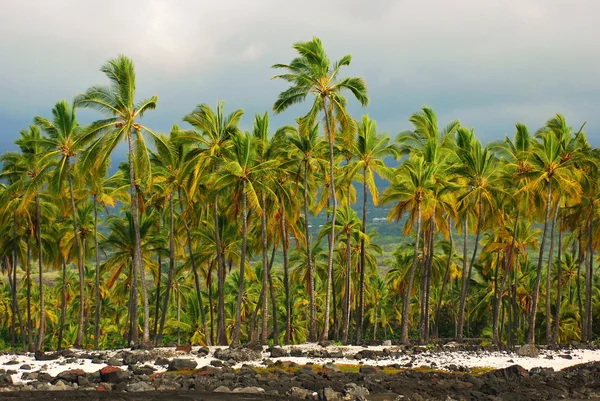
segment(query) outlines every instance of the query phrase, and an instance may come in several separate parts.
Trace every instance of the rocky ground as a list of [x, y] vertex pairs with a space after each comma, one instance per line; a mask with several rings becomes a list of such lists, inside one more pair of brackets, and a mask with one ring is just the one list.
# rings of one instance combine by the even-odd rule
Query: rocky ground
[[64, 400], [77, 399], [98, 400], [184, 400], [193, 399], [216, 400], [271, 400], [286, 399], [309, 400], [529, 400], [600, 398], [600, 350], [575, 346], [554, 350], [523, 346], [515, 352], [502, 352], [477, 346], [452, 343], [437, 347], [409, 347], [388, 345], [364, 347], [340, 347], [330, 344], [308, 344], [294, 347], [252, 348], [196, 347], [185, 346], [147, 350], [122, 350], [95, 352], [66, 350], [59, 353], [13, 354], [0, 355], [0, 400]]

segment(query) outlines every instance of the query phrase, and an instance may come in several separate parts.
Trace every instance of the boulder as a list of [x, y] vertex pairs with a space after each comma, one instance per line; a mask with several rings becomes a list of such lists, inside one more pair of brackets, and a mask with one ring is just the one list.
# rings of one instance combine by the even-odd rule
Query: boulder
[[154, 364], [158, 366], [168, 366], [170, 362], [169, 359], [165, 358], [157, 358]]
[[368, 389], [362, 386], [358, 386], [357, 384], [353, 383], [349, 383], [345, 385], [344, 390], [345, 398], [356, 399], [361, 399], [366, 398], [370, 394]]
[[271, 358], [288, 357], [290, 356], [289, 352], [283, 348], [279, 347], [270, 347], [268, 350], [270, 353]]
[[191, 345], [187, 344], [185, 345], [180, 345], [176, 347], [175, 351], [186, 353], [191, 353], [192, 348]]
[[30, 370], [32, 369], [31, 366], [32, 365], [26, 364], [20, 366], [20, 370]]
[[517, 354], [522, 357], [528, 357], [537, 358], [539, 355], [539, 351], [537, 347], [535, 345], [531, 344], [527, 344], [522, 346], [517, 350]]
[[123, 364], [121, 360], [113, 357], [107, 360], [107, 364], [111, 366], [122, 366]]
[[249, 386], [251, 387], [243, 387], [235, 388], [232, 392], [232, 393], [253, 394], [262, 394], [266, 392], [263, 388], [254, 386]]
[[217, 349], [214, 353], [214, 357], [221, 360], [228, 361], [241, 362], [257, 360], [262, 358], [262, 353], [246, 348], [229, 348], [227, 349]]
[[220, 393], [231, 393], [231, 391], [228, 387], [224, 386], [219, 386], [213, 390], [213, 392]]
[[368, 375], [376, 374], [381, 371], [380, 370], [379, 368], [371, 365], [361, 365], [359, 369], [359, 372], [363, 374]]
[[174, 359], [170, 361], [170, 362], [167, 369], [169, 371], [177, 371], [186, 369], [191, 370], [195, 369], [197, 367], [197, 363], [195, 360], [187, 359]]
[[306, 400], [312, 400], [316, 399], [318, 394], [316, 392], [302, 388], [293, 386], [288, 392], [288, 395], [293, 398], [297, 399]]
[[336, 372], [340, 372], [340, 368], [334, 363], [330, 362], [329, 363], [325, 363], [323, 366], [323, 370], [328, 371]]
[[35, 360], [42, 361], [47, 361], [54, 360], [58, 359], [60, 355], [57, 353], [51, 353], [47, 354], [42, 351], [37, 350], [34, 354], [34, 356]]
[[132, 373], [129, 371], [120, 369], [119, 367], [112, 366], [108, 366], [103, 368], [99, 371], [100, 375], [101, 381], [104, 382], [116, 384], [128, 379]]
[[506, 368], [496, 370], [486, 373], [483, 377], [493, 377], [503, 379], [509, 381], [529, 376], [529, 372], [525, 369], [519, 365], [513, 365]]
[[341, 401], [342, 399], [341, 393], [334, 391], [331, 387], [327, 387], [323, 389], [321, 399], [324, 401]]
[[204, 346], [200, 348], [199, 348], [197, 352], [196, 352], [198, 356], [202, 356], [201, 357], [209, 355], [210, 351], [210, 350], [208, 347]]
[[10, 360], [4, 363], [4, 365], [16, 365], [20, 363], [18, 360], [14, 359], [12, 360]]
[[66, 382], [72, 383], [77, 382], [78, 377], [81, 376], [85, 376], [86, 372], [84, 370], [80, 369], [71, 369], [59, 373], [56, 377], [56, 379], [60, 379]]
[[127, 392], [140, 392], [149, 391], [153, 391], [156, 389], [151, 385], [143, 381], [140, 381], [140, 382], [128, 384], [126, 388]]
[[8, 374], [0, 374], [0, 388], [5, 387], [7, 387], [13, 384], [12, 376]]

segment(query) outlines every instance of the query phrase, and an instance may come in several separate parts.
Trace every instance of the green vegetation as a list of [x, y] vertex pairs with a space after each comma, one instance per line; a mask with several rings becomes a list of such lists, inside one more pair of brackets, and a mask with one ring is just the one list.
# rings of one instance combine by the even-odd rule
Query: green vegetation
[[[417, 341], [430, 349], [439, 337], [481, 337], [492, 343], [595, 341], [599, 334], [600, 287], [593, 263], [600, 244], [598, 149], [590, 147], [582, 128], [573, 130], [560, 113], [551, 118], [534, 134], [518, 122], [513, 136], [484, 146], [473, 131], [455, 120], [442, 127], [433, 109], [424, 107], [409, 118], [412, 128], [393, 139], [377, 131], [377, 125], [367, 114], [356, 119], [347, 112], [348, 100], [368, 104], [367, 86], [362, 78], [342, 76], [350, 55], [331, 63], [318, 39], [293, 45], [298, 55], [291, 62], [274, 66], [290, 87], [281, 93], [272, 107], [277, 114], [309, 98], [308, 113], [275, 130], [269, 125], [269, 114], [255, 115], [253, 131], [240, 131], [243, 109], [227, 113], [224, 104], [200, 104], [167, 134], [155, 132], [141, 122], [145, 113], [157, 108], [157, 96], [137, 101], [134, 63], [123, 55], [102, 66], [109, 84], [90, 87], [70, 104], [58, 101], [48, 118], [37, 116], [16, 142], [20, 151], [1, 154], [0, 221], [0, 255], [3, 277], [0, 289], [0, 348], [51, 349], [66, 347], [107, 348], [128, 344], [159, 345], [169, 342], [224, 345], [250, 342], [276, 345], [328, 339], [341, 344], [396, 338], [404, 342]], [[128, 143], [128, 157], [112, 176], [108, 173], [114, 148], [121, 142]], [[77, 123], [76, 108], [90, 108], [99, 112], [96, 122], [84, 127]]]

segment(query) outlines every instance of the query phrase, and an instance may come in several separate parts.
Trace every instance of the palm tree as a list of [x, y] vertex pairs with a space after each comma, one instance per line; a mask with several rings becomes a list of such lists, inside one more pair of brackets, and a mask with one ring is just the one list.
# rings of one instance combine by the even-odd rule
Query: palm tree
[[[34, 121], [47, 135], [38, 141], [45, 151], [44, 159], [53, 158], [58, 158], [54, 173], [53, 182], [58, 193], [62, 192], [63, 182], [67, 179], [73, 222], [73, 232], [78, 233], [77, 212], [73, 184], [72, 158], [78, 156], [87, 145], [84, 140], [89, 138], [79, 126], [76, 118], [75, 109], [65, 101], [58, 101], [52, 110], [53, 120], [49, 120], [40, 116], [36, 117]], [[77, 267], [79, 274], [79, 282], [80, 299], [84, 300], [84, 260], [78, 235], [75, 235], [75, 248], [77, 256]], [[82, 346], [84, 318], [84, 303], [80, 301], [77, 335], [74, 346], [78, 348]]]
[[488, 147], [483, 147], [479, 141], [475, 139], [473, 131], [462, 127], [458, 130], [457, 145], [457, 152], [460, 162], [453, 170], [462, 182], [464, 192], [458, 199], [459, 207], [467, 211], [473, 204], [477, 211], [476, 233], [473, 253], [469, 263], [467, 272], [463, 272], [460, 302], [458, 314], [458, 339], [463, 339], [464, 317], [464, 310], [473, 267], [477, 254], [484, 216], [484, 210], [490, 211], [494, 210], [499, 194], [504, 193], [500, 181], [502, 177], [498, 170], [498, 161]]
[[332, 213], [331, 240], [329, 248], [328, 276], [326, 290], [324, 325], [321, 339], [326, 340], [329, 335], [329, 320], [332, 277], [333, 270], [334, 234], [337, 203], [334, 180], [334, 150], [336, 119], [344, 128], [354, 123], [345, 110], [347, 102], [341, 91], [351, 91], [355, 98], [365, 107], [368, 103], [367, 91], [364, 79], [357, 77], [351, 77], [340, 79], [338, 75], [341, 67], [349, 65], [351, 61], [351, 55], [346, 55], [332, 65], [327, 55], [320, 40], [315, 37], [312, 41], [295, 43], [292, 47], [300, 54], [288, 64], [275, 64], [272, 68], [285, 69], [286, 73], [272, 77], [283, 79], [291, 84], [290, 88], [281, 92], [273, 107], [274, 113], [281, 113], [292, 105], [304, 101], [309, 94], [315, 94], [315, 99], [311, 108], [305, 119], [308, 126], [313, 126], [320, 112], [324, 111], [325, 121], [325, 133], [329, 143], [329, 171], [330, 193], [332, 204]]
[[[363, 193], [362, 218], [362, 233], [366, 235], [367, 229], [367, 196], [369, 191], [372, 197], [374, 205], [377, 206], [379, 202], [379, 195], [377, 186], [374, 177], [375, 172], [382, 178], [390, 179], [390, 170], [386, 165], [384, 159], [387, 157], [399, 157], [398, 149], [391, 143], [388, 136], [384, 135], [378, 135], [375, 121], [370, 119], [368, 115], [364, 115], [360, 124], [358, 124], [358, 136], [356, 146], [356, 153], [358, 160], [355, 168], [362, 169]], [[358, 311], [357, 316], [357, 343], [362, 342], [362, 333], [364, 312], [365, 294], [365, 241], [361, 238], [360, 253], [360, 275], [359, 290], [360, 294]]]
[[408, 325], [412, 290], [419, 252], [419, 239], [421, 235], [422, 215], [423, 208], [427, 206], [426, 202], [430, 198], [434, 188], [434, 179], [436, 172], [436, 165], [428, 164], [421, 156], [413, 156], [399, 167], [390, 185], [382, 194], [381, 203], [386, 204], [392, 202], [397, 202], [389, 211], [388, 220], [394, 219], [398, 222], [408, 211], [410, 215], [405, 225], [405, 233], [416, 223], [413, 255], [405, 297], [402, 316], [401, 341], [405, 344], [409, 344]]
[[302, 178], [298, 177], [296, 181], [302, 181], [305, 248], [307, 252], [308, 291], [309, 303], [308, 340], [313, 341], [317, 338], [316, 323], [314, 280], [315, 275], [314, 268], [312, 264], [310, 232], [309, 215], [309, 198], [314, 192], [315, 171], [325, 169], [325, 161], [323, 157], [323, 151], [322, 141], [319, 140], [319, 125], [317, 124], [311, 127], [303, 123], [302, 119], [298, 119], [298, 130], [294, 130], [289, 140], [292, 150], [292, 154], [297, 158], [299, 163], [297, 176], [299, 174]]
[[544, 226], [539, 253], [536, 278], [532, 298], [532, 303], [527, 342], [532, 345], [535, 341], [535, 324], [545, 246], [549, 220], [552, 207], [553, 185], [576, 199], [580, 199], [581, 186], [573, 176], [571, 166], [578, 160], [576, 136], [572, 137], [572, 129], [566, 125], [566, 121], [562, 115], [558, 114], [548, 121], [545, 126], [538, 134], [542, 142], [536, 142], [531, 156], [532, 176], [531, 182], [522, 188], [523, 191], [532, 190], [546, 190]]
[[264, 214], [258, 194], [264, 186], [261, 180], [265, 180], [273, 173], [277, 160], [269, 160], [257, 163], [257, 151], [258, 143], [250, 133], [237, 133], [231, 139], [232, 145], [228, 156], [228, 160], [220, 169], [214, 183], [218, 193], [227, 191], [233, 194], [233, 199], [241, 199], [242, 229], [242, 242], [239, 272], [239, 283], [236, 307], [235, 324], [231, 342], [232, 345], [238, 345], [240, 341], [242, 302], [244, 291], [244, 279], [247, 248], [248, 224], [248, 207], [259, 215]]
[[[215, 173], [223, 162], [223, 154], [231, 145], [231, 137], [240, 131], [238, 126], [243, 114], [243, 110], [239, 109], [225, 116], [223, 102], [217, 104], [216, 110], [212, 110], [207, 104], [199, 104], [193, 112], [184, 117], [184, 121], [188, 123], [198, 131], [184, 131], [180, 133], [179, 140], [194, 147], [188, 154], [187, 167], [184, 176], [190, 177], [191, 185], [187, 192], [193, 197], [200, 181], [210, 186], [212, 182], [203, 182], [203, 173]], [[212, 202], [215, 239], [218, 269], [217, 341], [218, 345], [227, 345], [227, 339], [225, 323], [225, 292], [224, 288], [226, 272], [219, 223], [219, 202], [217, 193], [213, 191]]]
[[[149, 157], [142, 132], [149, 132], [154, 138], [158, 138], [154, 132], [139, 122], [144, 113], [155, 108], [158, 98], [154, 96], [138, 102], [135, 101], [136, 82], [134, 65], [131, 59], [122, 55], [108, 61], [100, 70], [107, 75], [110, 86], [94, 86], [75, 98], [74, 103], [76, 107], [92, 108], [101, 112], [107, 118], [94, 122], [87, 131], [87, 137], [92, 138], [102, 135], [87, 148], [86, 164], [91, 165], [95, 163], [104, 164], [117, 145], [125, 139], [128, 144], [130, 196], [130, 206], [135, 235], [135, 251], [133, 255], [133, 280], [132, 287], [133, 305], [130, 335], [132, 342], [137, 343], [139, 338], [137, 322], [137, 271], [140, 275], [143, 299], [144, 322], [142, 344], [149, 345], [150, 341], [148, 300], [145, 275], [141, 254], [139, 220], [138, 187], [142, 182], [151, 183], [151, 170], [149, 166]], [[136, 160], [139, 164], [136, 175]]]

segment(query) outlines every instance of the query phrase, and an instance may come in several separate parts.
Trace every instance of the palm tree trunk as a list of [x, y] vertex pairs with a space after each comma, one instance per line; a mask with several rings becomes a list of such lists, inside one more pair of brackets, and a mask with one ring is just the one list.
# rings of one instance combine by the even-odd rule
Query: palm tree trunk
[[562, 258], [563, 236], [564, 214], [561, 218], [561, 223], [559, 224], [558, 241], [557, 271], [557, 285], [556, 302], [554, 324], [553, 329], [553, 333], [552, 344], [557, 345], [559, 342], [559, 337], [560, 319], [562, 296]]
[[[365, 299], [365, 242], [364, 238], [361, 238], [360, 249], [360, 258], [359, 299], [359, 303], [356, 326], [357, 334], [357, 343], [361, 344], [363, 335], [362, 335], [364, 315]], [[367, 196], [369, 187], [368, 186], [366, 178], [366, 168], [363, 168], [363, 194], [362, 217], [362, 225], [361, 227], [362, 233], [366, 235], [367, 217]]]
[[209, 298], [208, 303], [209, 307], [210, 329], [210, 336], [212, 344], [216, 344], [215, 334], [214, 329], [214, 297], [213, 293], [212, 282], [213, 278], [212, 277], [214, 266], [214, 259], [208, 266], [208, 271], [207, 282], [206, 282], [208, 290], [208, 296]]
[[219, 227], [218, 208], [218, 199], [215, 195], [213, 206], [213, 213], [215, 232], [215, 241], [217, 256], [218, 270], [217, 268], [218, 294], [217, 323], [217, 344], [222, 346], [227, 345], [227, 338], [225, 324], [224, 290], [224, 285], [226, 272], [225, 267], [225, 263], [221, 248]]
[[28, 348], [30, 352], [34, 352], [33, 333], [32, 321], [31, 314], [31, 271], [30, 267], [31, 263], [31, 248], [30, 237], [28, 234], [27, 239], [27, 262], [25, 267], [26, 287], [26, 304], [27, 324], [26, 322], [28, 337]]
[[315, 340], [317, 336], [316, 331], [316, 318], [315, 299], [314, 286], [315, 282], [314, 277], [314, 268], [312, 263], [311, 246], [309, 222], [308, 209], [308, 162], [305, 162], [303, 179], [304, 177], [304, 189], [303, 193], [304, 199], [304, 207], [303, 209], [304, 213], [305, 227], [306, 247], [307, 259], [308, 279], [309, 283], [308, 287], [309, 303], [309, 331], [307, 340], [311, 342]]
[[62, 344], [64, 327], [65, 323], [66, 307], [66, 260], [62, 256], [62, 279], [61, 302], [61, 310], [59, 327], [58, 338], [58, 343], [57, 348], [59, 352], [62, 348]]
[[84, 320], [84, 302], [85, 298], [84, 293], [84, 276], [83, 257], [81, 251], [81, 247], [78, 229], [77, 213], [74, 196], [71, 167], [70, 161], [70, 157], [66, 157], [67, 174], [69, 186], [69, 191], [73, 222], [75, 250], [77, 254], [77, 267], [79, 275], [79, 294], [80, 300], [79, 309], [77, 334], [74, 347], [81, 348], [82, 344]]
[[192, 267], [194, 278], [195, 287], [200, 310], [201, 318], [201, 323], [202, 323], [205, 335], [205, 339], [206, 345], [211, 345], [210, 337], [204, 309], [202, 296], [200, 288], [200, 280], [195, 259], [193, 252], [193, 246], [191, 233], [187, 220], [183, 214], [183, 203], [181, 191], [181, 188], [179, 188], [179, 202], [181, 217], [186, 231], [188, 246], [188, 250]]
[[449, 241], [450, 247], [448, 255], [444, 277], [442, 285], [440, 292], [440, 296], [436, 310], [436, 314], [433, 333], [434, 332], [435, 339], [439, 338], [439, 324], [441, 308], [442, 303], [446, 285], [448, 281], [449, 275], [449, 270], [451, 266], [452, 262], [452, 256], [454, 251], [453, 247], [453, 243], [452, 228], [451, 218], [448, 218], [448, 223]]
[[408, 327], [411, 293], [417, 264], [419, 249], [419, 240], [421, 233], [421, 200], [417, 199], [417, 217], [416, 230], [413, 259], [409, 274], [409, 280], [407, 285], [403, 308], [401, 332], [401, 342], [407, 346], [410, 342], [408, 332]]
[[582, 240], [583, 232], [580, 227], [578, 237], [578, 248], [577, 271], [577, 279], [576, 283], [577, 299], [580, 319], [581, 327], [581, 337], [582, 341], [586, 341], [587, 329], [586, 331], [585, 325], [586, 321], [584, 317], [583, 311], [583, 307], [581, 295], [581, 267], [583, 263], [584, 259], [584, 253]]
[[[462, 297], [463, 299], [463, 292], [467, 292], [462, 289], [466, 286], [467, 268], [468, 259], [467, 252], [468, 230], [468, 215], [466, 212], [465, 217], [463, 224], [463, 262], [461, 278], [461, 288], [459, 305], [463, 304]], [[462, 315], [464, 312], [464, 305], [459, 307], [456, 328], [456, 337], [462, 339], [462, 327], [459, 332], [459, 329], [463, 325], [459, 323], [465, 319]], [[458, 336], [460, 331], [460, 337]]]
[[478, 197], [478, 215], [475, 241], [473, 254], [470, 262], [466, 279], [463, 276], [463, 281], [461, 291], [461, 296], [459, 309], [458, 334], [458, 339], [461, 340], [463, 339], [464, 316], [465, 315], [464, 311], [468, 292], [469, 283], [471, 278], [472, 270], [476, 257], [479, 243], [479, 239], [481, 231], [483, 208], [483, 204], [481, 192]]
[[[512, 262], [515, 244], [517, 235], [520, 212], [519, 208], [517, 206], [517, 211], [513, 228], [513, 235], [506, 260], [504, 272], [505, 278], [498, 292], [497, 299], [497, 305], [501, 305], [504, 291], [505, 285], [510, 275], [510, 266], [512, 266]], [[499, 313], [498, 307], [494, 310], [493, 323], [493, 343], [498, 346], [500, 345], [500, 339], [498, 331], [499, 321]]]
[[102, 300], [100, 292], [100, 265], [99, 260], [98, 227], [97, 197], [95, 193], [93, 196], [94, 218], [94, 233], [95, 255], [95, 307], [96, 305], [95, 313], [94, 336], [94, 348], [99, 349], [100, 323], [102, 304]]
[[261, 193], [261, 205], [262, 209], [261, 220], [262, 245], [263, 269], [263, 276], [262, 291], [263, 295], [262, 318], [262, 325], [261, 344], [266, 346], [268, 333], [268, 292], [267, 294], [269, 281], [268, 279], [269, 274], [267, 250], [267, 229], [266, 212], [267, 214], [266, 205], [266, 197], [263, 190]]
[[40, 316], [39, 335], [37, 345], [37, 350], [43, 350], [44, 339], [46, 326], [45, 305], [42, 262], [43, 254], [43, 250], [41, 234], [41, 215], [39, 198], [39, 194], [36, 194], [35, 200], [36, 204], [36, 222], [38, 249], [39, 284], [40, 289]]
[[554, 242], [555, 228], [558, 215], [560, 209], [559, 204], [557, 204], [552, 221], [550, 237], [550, 246], [548, 260], [546, 283], [545, 306], [546, 313], [545, 332], [546, 344], [552, 344], [552, 324], [551, 301], [551, 268], [553, 263], [554, 249]]
[[434, 250], [435, 226], [435, 221], [433, 216], [435, 215], [435, 206], [433, 214], [430, 220], [429, 250], [429, 256], [427, 262], [426, 277], [425, 286], [424, 309], [423, 335], [424, 339], [424, 343], [429, 343], [430, 327], [430, 298], [431, 280], [433, 264]]
[[139, 342], [139, 329], [137, 283], [137, 275], [143, 271], [141, 259], [141, 239], [138, 214], [139, 214], [136, 183], [135, 185], [134, 155], [133, 142], [132, 143], [131, 133], [128, 133], [129, 161], [130, 200], [130, 205], [132, 218], [134, 229], [134, 249], [132, 261], [132, 270], [130, 304], [130, 321], [129, 342], [136, 344]]
[[593, 280], [593, 261], [594, 257], [593, 240], [593, 224], [594, 208], [592, 202], [592, 209], [590, 213], [590, 219], [588, 229], [588, 264], [586, 274], [586, 305], [585, 309], [586, 313], [586, 326], [587, 333], [586, 338], [588, 342], [591, 342], [593, 338], [592, 328], [593, 312], [592, 294]]
[[[160, 292], [161, 288], [162, 266], [162, 259], [160, 250], [157, 251], [158, 267], [158, 273], [156, 290], [155, 305], [154, 327], [153, 328], [154, 339], [156, 339], [160, 312]], [[161, 221], [163, 216], [162, 209], [159, 214], [158, 221], [158, 227], [157, 227], [159, 234], [161, 230]]]
[[268, 265], [268, 272], [269, 288], [271, 300], [272, 310], [273, 335], [273, 344], [278, 346], [279, 338], [279, 333], [277, 317], [277, 303], [274, 286], [273, 285], [272, 272], [272, 268], [275, 254], [276, 250], [276, 246], [274, 245], [272, 250], [271, 259]]
[[324, 326], [320, 341], [326, 341], [329, 336], [329, 324], [333, 271], [333, 261], [335, 242], [335, 225], [337, 209], [337, 200], [335, 191], [334, 160], [334, 141], [333, 134], [330, 123], [329, 112], [327, 108], [326, 97], [323, 97], [323, 106], [325, 110], [326, 130], [327, 130], [329, 146], [329, 165], [330, 197], [333, 204], [332, 209], [331, 225], [328, 261], [325, 307], [324, 320]]
[[285, 345], [289, 345], [291, 337], [291, 310], [290, 297], [288, 263], [288, 239], [286, 221], [286, 216], [285, 209], [282, 204], [281, 219], [282, 249], [283, 255], [284, 283], [285, 300], [286, 312], [286, 332], [284, 341]]
[[550, 217], [552, 188], [551, 181], [548, 181], [547, 188], [546, 210], [545, 217], [544, 226], [538, 261], [536, 278], [532, 301], [531, 315], [529, 321], [529, 330], [526, 343], [530, 344], [534, 344], [535, 340], [535, 332], [536, 316], [540, 285], [545, 244], [548, 226], [548, 222]]
[[346, 236], [346, 264], [345, 289], [344, 306], [343, 310], [344, 318], [343, 325], [342, 342], [344, 345], [348, 345], [348, 335], [350, 319], [350, 304], [351, 282], [350, 276], [351, 272], [351, 234], [349, 229], [347, 229]]
[[22, 321], [21, 314], [17, 298], [17, 263], [18, 259], [17, 254], [17, 218], [16, 213], [13, 216], [13, 266], [12, 270], [13, 276], [11, 292], [12, 292], [12, 326], [11, 345], [14, 347], [16, 343], [16, 333], [15, 316], [16, 314], [21, 335], [22, 345], [22, 349], [26, 350], [26, 337]]
[[175, 254], [174, 231], [174, 215], [173, 194], [172, 192], [169, 196], [169, 268], [165, 293], [163, 303], [162, 314], [158, 333], [155, 339], [155, 346], [160, 346], [167, 314], [168, 310], [168, 305], [173, 279], [175, 268]]
[[246, 185], [246, 181], [243, 181], [242, 200], [242, 244], [240, 266], [240, 278], [236, 306], [236, 311], [234, 331], [232, 336], [231, 345], [239, 345], [240, 340], [241, 318], [241, 312], [244, 289], [244, 280], [247, 239], [247, 204]]

